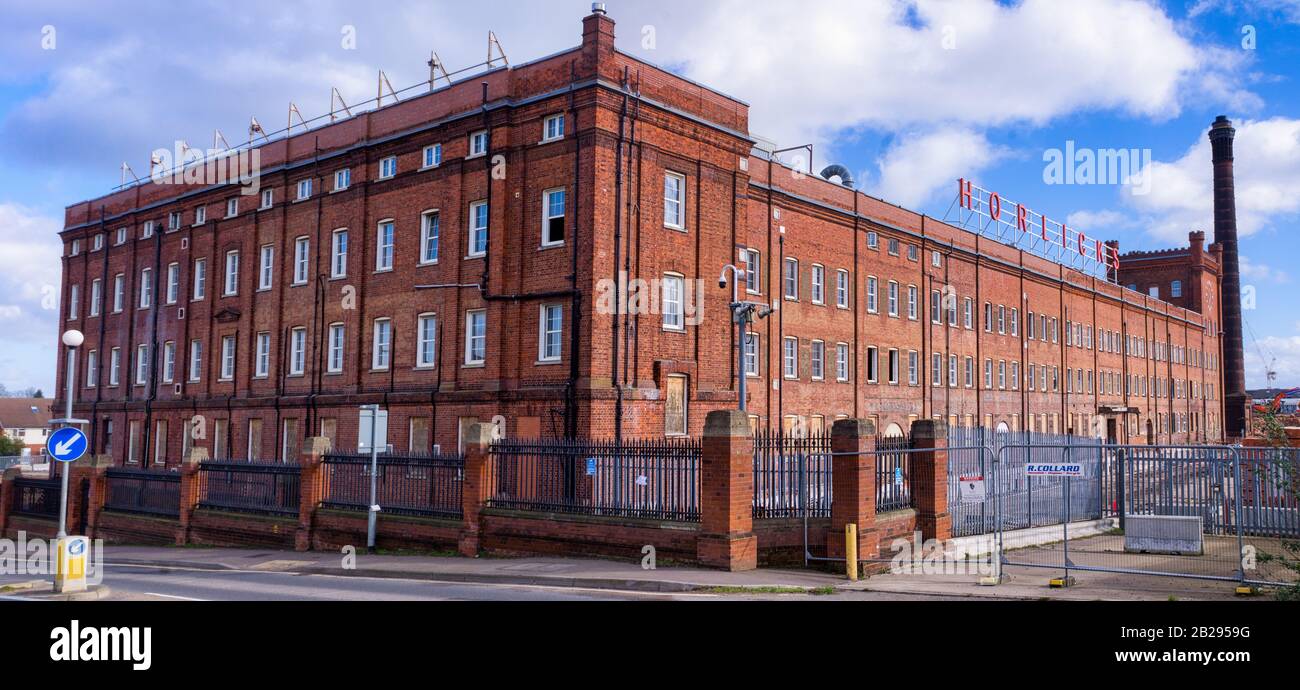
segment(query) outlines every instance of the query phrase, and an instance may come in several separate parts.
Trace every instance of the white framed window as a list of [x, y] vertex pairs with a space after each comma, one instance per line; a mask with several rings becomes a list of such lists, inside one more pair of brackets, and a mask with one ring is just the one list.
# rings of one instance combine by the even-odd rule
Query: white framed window
[[565, 133], [565, 118], [563, 114], [558, 114], [545, 117], [543, 128], [543, 136], [542, 141], [547, 142], [554, 141], [563, 138]]
[[811, 375], [811, 379], [817, 381], [823, 380], [825, 373], [824, 369], [825, 365], [825, 345], [823, 341], [817, 340], [813, 340], [811, 344], [811, 359], [810, 363]]
[[785, 299], [798, 301], [799, 276], [799, 271], [798, 260], [792, 257], [787, 257], [783, 263], [783, 290]]
[[746, 292], [750, 294], [759, 294], [761, 291], [761, 255], [759, 251], [755, 249], [744, 249], [741, 253], [745, 271], [745, 282]]
[[421, 219], [420, 264], [424, 265], [437, 263], [439, 256], [440, 226], [440, 215], [437, 209], [423, 212]]
[[[272, 287], [274, 270], [274, 245], [267, 244], [260, 247], [259, 252], [258, 290], [268, 290]], [[299, 238], [295, 243], [295, 259], [299, 249], [299, 244], [307, 238]], [[294, 284], [298, 284], [298, 268], [295, 260]]]
[[422, 314], [417, 317], [416, 368], [432, 368], [436, 366], [437, 360], [437, 316], [433, 314]]
[[422, 168], [431, 168], [440, 165], [442, 160], [442, 148], [441, 144], [434, 144], [423, 147]]
[[907, 256], [910, 261], [919, 261], [919, 248], [917, 245], [909, 244], [907, 247]]
[[469, 212], [469, 251], [467, 258], [483, 257], [486, 253], [488, 248], [488, 226], [489, 209], [486, 200], [470, 203]]
[[331, 239], [331, 278], [341, 278], [346, 277], [347, 271], [348, 245], [348, 231], [345, 229], [338, 229], [332, 232]]
[[943, 378], [943, 354], [936, 352], [932, 354], [931, 370], [932, 386], [937, 387], [942, 386]]
[[168, 383], [174, 382], [175, 374], [175, 358], [176, 354], [175, 347], [175, 343], [171, 341], [166, 341], [163, 345], [163, 367], [162, 378], [163, 382]]
[[472, 158], [487, 155], [489, 144], [489, 134], [487, 130], [480, 130], [469, 135], [469, 154], [467, 157]]
[[825, 271], [824, 267], [818, 264], [813, 264], [811, 274], [811, 299], [813, 303], [819, 305], [824, 304], [825, 275]]
[[874, 346], [868, 346], [866, 360], [866, 374], [868, 383], [878, 383], [878, 348]]
[[1009, 313], [1010, 319], [1009, 321], [1010, 331], [1011, 336], [1019, 336], [1019, 314], [1017, 308], [1011, 308]]
[[1171, 282], [1170, 290], [1170, 294], [1172, 298], [1178, 298], [1182, 296], [1182, 282], [1179, 280], [1175, 280]]
[[940, 252], [936, 250], [937, 251], [932, 251], [932, 258], [931, 263], [933, 267], [941, 267], [942, 263], [942, 256]]
[[376, 249], [376, 272], [388, 271], [393, 270], [395, 245], [395, 227], [393, 219], [386, 219], [379, 222], [377, 229]]
[[206, 206], [197, 206], [194, 212], [195, 220], [194, 225], [203, 225], [206, 221]]
[[542, 362], [559, 362], [562, 356], [563, 308], [558, 304], [547, 304], [540, 307], [539, 322], [539, 345], [538, 360]]
[[125, 226], [117, 229], [116, 233], [115, 244], [120, 245], [125, 243], [127, 239], [128, 230]]
[[194, 339], [190, 341], [189, 356], [189, 363], [187, 373], [189, 382], [197, 382], [201, 380], [202, 362], [202, 355], [203, 349], [201, 340]]
[[141, 275], [139, 295], [139, 308], [149, 308], [152, 303], [152, 269], [144, 267], [141, 271]]
[[[290, 333], [289, 376], [300, 376], [304, 374], [305, 370], [306, 344], [306, 329], [302, 327], [294, 327]], [[269, 334], [266, 334], [267, 352], [269, 360]], [[259, 352], [259, 367], [261, 361]]]
[[[254, 378], [265, 378], [269, 376], [270, 354], [270, 332], [263, 331], [256, 334], [255, 343], [255, 355]], [[303, 330], [303, 341], [305, 345], [305, 330], [296, 328], [291, 331], [290, 375], [301, 375], [302, 371], [296, 368], [300, 353], [299, 348], [298, 331]]]
[[869, 276], [867, 280], [867, 309], [868, 313], [878, 313], [878, 279], [874, 276]]
[[223, 381], [228, 381], [233, 380], [235, 374], [236, 362], [236, 337], [232, 335], [222, 336], [221, 345], [221, 369], [219, 379]]
[[395, 176], [397, 169], [397, 160], [396, 156], [388, 156], [379, 161], [378, 179], [388, 179]]
[[327, 373], [341, 373], [343, 369], [343, 364], [345, 337], [345, 328], [343, 323], [333, 323], [328, 326], [328, 340]]
[[92, 251], [97, 251], [102, 249], [104, 245], [104, 236], [102, 232], [93, 236], [92, 241]]
[[892, 238], [887, 239], [887, 253], [892, 256], [898, 256], [900, 244], [898, 239]]
[[866, 239], [867, 248], [872, 249], [878, 249], [879, 243], [879, 237], [877, 232], [873, 231], [869, 231], [867, 234], [867, 241]]
[[148, 239], [152, 237], [154, 233], [154, 221], [150, 220], [143, 223], [141, 235], [141, 239]]
[[192, 280], [192, 300], [197, 301], [204, 300], [206, 293], [206, 258], [199, 258], [194, 260], [194, 272]]
[[86, 362], [86, 387], [92, 388], [97, 386], [98, 369], [97, 350], [91, 349], [87, 351]]
[[126, 295], [126, 277], [120, 273], [113, 275], [113, 313], [121, 312], [123, 307], [125, 307]]
[[336, 192], [346, 190], [350, 185], [350, 169], [345, 169], [336, 170], [334, 177], [334, 191]]
[[786, 336], [783, 340], [782, 346], [783, 378], [793, 380], [798, 378], [798, 338]]
[[685, 177], [680, 174], [666, 171], [664, 181], [664, 223], [667, 228], [679, 230], [684, 230], [685, 217], [684, 212], [685, 186]]
[[891, 385], [899, 385], [900, 361], [899, 350], [892, 348], [888, 352], [888, 372], [887, 370], [888, 382]]
[[966, 388], [972, 388], [974, 384], [974, 358], [967, 356], [964, 361], [964, 376], [963, 383]]
[[899, 284], [894, 281], [888, 281], [888, 316], [896, 318], [899, 316]]
[[973, 329], [973, 299], [969, 297], [964, 299], [963, 310], [963, 325], [965, 329]]
[[174, 211], [169, 213], [168, 218], [168, 229], [172, 231], [180, 229], [182, 213]]
[[745, 334], [744, 353], [744, 366], [745, 374], [750, 377], [757, 377], [759, 374], [759, 364], [758, 360], [759, 350], [759, 338], [757, 334], [751, 332]]
[[950, 388], [956, 388], [958, 385], [959, 368], [958, 357], [955, 355], [949, 355], [948, 380], [948, 384]]
[[312, 178], [305, 178], [297, 182], [297, 193], [296, 200], [299, 201], [305, 200], [311, 197], [313, 183]]
[[920, 384], [919, 359], [919, 353], [916, 351], [908, 351], [908, 384], [912, 386], [916, 386]]
[[69, 286], [68, 312], [67, 317], [68, 320], [74, 320], [78, 318], [79, 310], [79, 300], [80, 294], [79, 285], [73, 284]]
[[231, 197], [226, 200], [226, 217], [229, 218], [234, 217], [238, 215], [239, 201], [238, 197]]
[[90, 302], [88, 308], [89, 316], [94, 317], [100, 314], [102, 295], [102, 282], [100, 278], [96, 278], [91, 280]]
[[226, 253], [225, 264], [225, 269], [223, 289], [223, 296], [232, 296], [237, 295], [238, 291], [239, 257], [239, 250], [231, 250]]
[[992, 360], [986, 358], [984, 364], [984, 389], [989, 390], [993, 388], [993, 364]]
[[148, 380], [149, 358], [148, 346], [144, 344], [137, 345], [135, 375], [135, 384], [139, 386], [146, 384]]
[[465, 346], [464, 361], [467, 366], [475, 366], [484, 364], [486, 357], [486, 310], [479, 309], [466, 311]]
[[542, 247], [559, 246], [565, 242], [566, 232], [565, 224], [566, 204], [566, 193], [564, 189], [554, 189], [543, 192], [542, 237]]
[[274, 197], [273, 189], [264, 189], [261, 193], [261, 199], [260, 208], [264, 210], [273, 207]]
[[836, 270], [836, 306], [840, 308], [849, 308], [849, 274], [847, 270], [841, 269]]
[[662, 301], [661, 306], [663, 317], [663, 330], [684, 331], [685, 325], [683, 305], [684, 291], [684, 277], [676, 274], [665, 274], [662, 285]]
[[120, 376], [121, 354], [120, 348], [116, 347], [110, 349], [109, 386], [115, 386], [119, 385]]
[[999, 360], [998, 365], [998, 387], [1001, 391], [1006, 389], [1006, 362], [1003, 360]]
[[849, 345], [846, 343], [837, 343], [836, 348], [836, 380], [840, 382], [847, 382], [850, 376], [849, 355]]
[[167, 270], [167, 279], [165, 295], [166, 304], [174, 304], [178, 301], [179, 295], [179, 264], [174, 262], [168, 265]]
[[310, 260], [310, 241], [308, 237], [304, 236], [295, 239], [294, 263], [294, 272], [293, 281], [295, 285], [301, 285], [307, 283], [309, 278]]
[[931, 293], [930, 308], [931, 322], [937, 324], [942, 324], [942, 295], [940, 291], [932, 289]]
[[372, 370], [386, 370], [390, 367], [391, 356], [392, 334], [391, 320], [387, 318], [374, 319], [372, 331]]
[[907, 316], [909, 320], [918, 320], [919, 316], [919, 288], [914, 285], [909, 285], [907, 292]]

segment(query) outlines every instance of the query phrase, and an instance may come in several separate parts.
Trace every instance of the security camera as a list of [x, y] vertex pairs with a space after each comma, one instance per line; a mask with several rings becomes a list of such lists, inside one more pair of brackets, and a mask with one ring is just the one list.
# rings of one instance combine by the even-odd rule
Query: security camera
[[718, 283], [720, 288], [726, 289], [727, 284], [725, 274], [720, 277]]

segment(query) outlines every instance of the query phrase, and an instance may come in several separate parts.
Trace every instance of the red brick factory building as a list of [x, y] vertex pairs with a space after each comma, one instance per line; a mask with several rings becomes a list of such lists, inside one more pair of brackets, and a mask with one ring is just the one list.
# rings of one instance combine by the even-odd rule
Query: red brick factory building
[[[467, 423], [503, 420], [507, 437], [699, 435], [708, 411], [736, 407], [737, 331], [730, 317], [731, 285], [719, 287], [719, 274], [732, 262], [745, 269], [742, 297], [777, 309], [752, 325], [747, 357], [748, 410], [756, 427], [820, 430], [839, 417], [872, 418], [884, 434], [905, 430], [912, 419], [940, 418], [957, 425], [1105, 435], [1122, 442], [1201, 443], [1225, 438], [1225, 362], [1240, 362], [1240, 324], [1220, 312], [1228, 277], [1235, 277], [1236, 248], [1192, 232], [1189, 249], [1127, 255], [1098, 274], [856, 192], [845, 169], [827, 169], [831, 179], [796, 172], [756, 144], [745, 103], [618, 51], [612, 19], [599, 9], [583, 19], [582, 45], [529, 63], [496, 67], [375, 109], [261, 143], [258, 189], [242, 195], [240, 184], [142, 182], [67, 208], [63, 242], [64, 327], [85, 332], [77, 367], [76, 415], [90, 419], [94, 448], [130, 462], [178, 462], [189, 442], [208, 447], [213, 457], [293, 458], [306, 435], [328, 435], [339, 448], [355, 447], [359, 404], [379, 403], [389, 411], [389, 442], [397, 449], [455, 448]], [[1231, 136], [1226, 167], [1215, 161], [1231, 195]], [[622, 283], [643, 289], [623, 294], [609, 287]]]

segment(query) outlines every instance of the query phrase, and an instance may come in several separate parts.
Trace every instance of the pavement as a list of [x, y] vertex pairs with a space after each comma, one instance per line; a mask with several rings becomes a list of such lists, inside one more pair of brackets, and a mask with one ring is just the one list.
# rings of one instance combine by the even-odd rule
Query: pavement
[[[844, 598], [942, 600], [974, 599], [991, 600], [1219, 600], [1236, 598], [1232, 582], [1075, 571], [1076, 585], [1068, 588], [1050, 588], [1047, 581], [1061, 574], [1056, 568], [1007, 567], [1001, 585], [981, 586], [979, 573], [948, 575], [875, 574], [852, 583], [843, 574], [818, 570], [767, 568], [738, 573], [687, 567], [642, 568], [639, 563], [607, 560], [547, 557], [508, 558], [356, 553], [352, 567], [345, 567], [343, 554], [331, 552], [302, 552], [255, 549], [179, 547], [106, 546], [106, 582], [124, 591], [155, 592], [162, 598], [276, 598], [269, 592], [280, 591], [287, 597], [356, 598], [532, 598], [523, 588], [541, 588], [553, 593], [544, 598], [563, 598], [562, 589], [581, 590], [598, 598], [619, 598], [623, 595], [708, 594], [739, 596], [843, 594]], [[472, 586], [436, 592], [428, 584]], [[188, 577], [189, 588], [167, 588]], [[383, 579], [422, 585], [387, 583]], [[270, 587], [264, 595], [258, 587]]]

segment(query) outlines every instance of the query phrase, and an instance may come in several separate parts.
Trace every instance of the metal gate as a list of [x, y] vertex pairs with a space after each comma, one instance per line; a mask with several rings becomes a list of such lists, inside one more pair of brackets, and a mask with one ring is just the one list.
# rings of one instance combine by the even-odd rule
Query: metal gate
[[[1295, 574], [1266, 556], [1286, 554], [1285, 540], [1293, 527], [1300, 532], [1294, 494], [1289, 501], [1275, 486], [1278, 479], [1295, 482], [1295, 456], [1263, 457], [1243, 463], [1241, 449], [1225, 446], [1068, 445], [1054, 446], [1020, 444], [1001, 447], [997, 455], [998, 542], [1002, 565], [1059, 570], [1065, 580], [1080, 572], [1131, 574], [1233, 581], [1245, 584], [1289, 584]], [[1047, 522], [1026, 517], [1035, 514], [1043, 517], [1045, 506], [1052, 518]], [[1246, 520], [1246, 513], [1260, 517]]]

